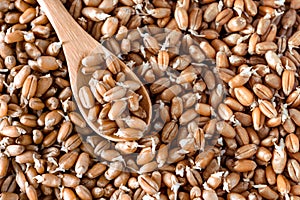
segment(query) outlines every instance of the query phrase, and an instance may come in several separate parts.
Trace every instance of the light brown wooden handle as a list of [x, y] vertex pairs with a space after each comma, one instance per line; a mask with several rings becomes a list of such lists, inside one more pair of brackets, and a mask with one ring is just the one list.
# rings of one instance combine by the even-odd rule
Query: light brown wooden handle
[[54, 29], [60, 41], [63, 45], [63, 48], [68, 65], [69, 69], [70, 76], [74, 76], [76, 77], [80, 62], [83, 57], [92, 52], [93, 49], [101, 45], [97, 41], [84, 30], [73, 18], [66, 9], [60, 0], [37, 0], [41, 7], [41, 8], [45, 13], [50, 22]]
[[41, 8], [45, 13], [56, 32], [61, 42], [71, 41], [76, 43], [76, 41], [80, 44], [78, 40], [78, 36], [85, 33], [85, 32], [79, 25], [72, 17], [66, 9], [60, 0], [37, 0], [41, 7]]

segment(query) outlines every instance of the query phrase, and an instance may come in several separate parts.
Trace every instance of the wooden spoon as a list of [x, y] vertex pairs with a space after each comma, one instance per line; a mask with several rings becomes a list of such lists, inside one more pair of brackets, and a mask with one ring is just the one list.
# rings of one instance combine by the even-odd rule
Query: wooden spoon
[[[37, 0], [40, 5], [42, 10], [44, 11], [50, 22], [57, 34], [59, 39], [62, 43], [63, 49], [68, 67], [68, 71], [70, 79], [71, 88], [79, 109], [83, 117], [87, 119], [88, 110], [84, 109], [82, 105], [78, 95], [79, 88], [88, 84], [90, 78], [84, 75], [80, 72], [81, 61], [85, 56], [90, 55], [95, 53], [112, 54], [111, 52], [104, 47], [91, 36], [84, 30], [80, 26], [72, 17], [68, 12], [63, 5], [60, 0]], [[141, 87], [137, 92], [144, 97], [142, 99], [139, 104], [144, 108], [147, 114], [146, 122], [148, 126], [151, 120], [152, 114], [152, 106], [150, 98], [146, 89], [142, 83], [136, 75], [120, 60], [115, 56], [114, 57], [119, 60], [119, 61], [123, 71], [129, 79], [134, 80], [140, 83]], [[86, 120], [89, 126], [98, 134], [110, 140], [117, 141], [122, 141], [125, 140], [117, 136], [113, 135], [110, 136], [101, 134], [101, 133], [98, 129], [98, 124], [92, 122], [88, 120]]]

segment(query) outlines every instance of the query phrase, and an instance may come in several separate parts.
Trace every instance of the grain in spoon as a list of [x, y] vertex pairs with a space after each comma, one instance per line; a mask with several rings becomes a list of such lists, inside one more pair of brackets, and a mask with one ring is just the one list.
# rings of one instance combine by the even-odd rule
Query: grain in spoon
[[83, 108], [82, 104], [79, 98], [79, 89], [89, 83], [90, 79], [89, 77], [83, 75], [80, 71], [81, 63], [82, 59], [88, 55], [100, 53], [107, 57], [109, 55], [118, 61], [121, 67], [121, 69], [129, 79], [138, 82], [141, 86], [137, 92], [143, 97], [139, 104], [145, 110], [147, 114], [146, 122], [148, 126], [151, 120], [152, 112], [152, 106], [150, 98], [146, 89], [136, 75], [120, 60], [110, 52], [81, 28], [64, 7], [60, 0], [38, 0], [38, 2], [48, 18], [62, 44], [68, 68], [68, 71], [70, 79], [71, 87], [75, 100], [82, 115], [86, 120], [89, 126], [98, 134], [112, 141], [124, 141], [124, 139], [115, 135], [105, 135], [99, 130], [96, 123], [87, 120], [88, 110]]

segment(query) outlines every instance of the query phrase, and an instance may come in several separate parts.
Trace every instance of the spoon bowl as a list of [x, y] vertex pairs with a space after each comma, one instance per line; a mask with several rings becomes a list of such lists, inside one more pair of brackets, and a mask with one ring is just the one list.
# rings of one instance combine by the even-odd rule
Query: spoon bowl
[[125, 141], [124, 139], [114, 135], [106, 135], [102, 134], [97, 127], [97, 124], [87, 120], [88, 111], [83, 107], [79, 98], [79, 90], [83, 85], [88, 85], [89, 77], [84, 75], [80, 72], [81, 60], [88, 55], [99, 53], [105, 55], [112, 55], [114, 59], [117, 59], [120, 65], [122, 70], [128, 78], [129, 80], [133, 80], [139, 83], [142, 87], [136, 92], [143, 97], [139, 105], [144, 108], [147, 114], [146, 122], [148, 126], [151, 122], [152, 112], [152, 107], [151, 100], [147, 91], [137, 76], [123, 62], [97, 41], [84, 30], [80, 26], [72, 17], [64, 7], [60, 0], [37, 0], [41, 8], [48, 18], [56, 33], [62, 45], [67, 64], [72, 92], [80, 112], [93, 131], [105, 138], [114, 141]]

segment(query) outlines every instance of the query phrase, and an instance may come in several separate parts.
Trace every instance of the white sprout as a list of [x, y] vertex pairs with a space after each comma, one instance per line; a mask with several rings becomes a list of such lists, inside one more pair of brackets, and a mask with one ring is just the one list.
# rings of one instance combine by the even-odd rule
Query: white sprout
[[233, 55], [229, 56], [229, 59], [230, 63], [234, 62], [234, 58], [235, 59]]
[[217, 113], [213, 107], [210, 107], [211, 114], [212, 118], [213, 118], [217, 117]]
[[159, 162], [158, 160], [158, 168], [160, 168], [166, 163], [160, 160]]
[[61, 60], [57, 59], [56, 61], [60, 69], [61, 68], [63, 67], [63, 62]]
[[220, 0], [218, 4], [218, 11], [221, 12], [224, 5], [223, 1]]
[[136, 14], [141, 15], [139, 14], [144, 13], [143, 8], [143, 4], [139, 3], [141, 4], [135, 4], [137, 5], [133, 6], [136, 12]]
[[194, 95], [196, 99], [197, 100], [201, 100], [202, 96], [198, 93], [195, 93]]
[[147, 33], [142, 33], [141, 29], [138, 27], [137, 28], [137, 29], [141, 37], [144, 38], [147, 36], [151, 35], [150, 34], [146, 32]]
[[155, 150], [156, 152], [155, 148], [156, 150], [156, 145], [154, 137], [149, 138], [151, 139], [151, 146], [152, 154], [155, 155]]
[[11, 27], [6, 30], [6, 34], [8, 34], [12, 33], [12, 27]]
[[26, 180], [25, 184], [25, 188], [28, 188], [29, 186], [29, 184]]
[[254, 101], [250, 106], [250, 111], [253, 111], [255, 107], [256, 108], [258, 106], [258, 102], [256, 101]]
[[[110, 164], [106, 161], [101, 161], [100, 163], [104, 165], [108, 165]], [[96, 161], [98, 161], [97, 158]]]
[[250, 179], [248, 178], [243, 178], [243, 181], [246, 182], [250, 182]]
[[129, 88], [129, 86], [124, 84], [124, 82], [116, 82], [116, 85], [119, 86], [120, 86], [127, 89]]
[[271, 17], [270, 13], [266, 13], [264, 17], [262, 18], [267, 19], [271, 19]]
[[285, 2], [285, 0], [275, 0], [274, 3], [279, 6], [284, 6]]
[[4, 81], [3, 80], [3, 85], [7, 87], [7, 90], [9, 93], [11, 97], [13, 93], [16, 88], [15, 87], [14, 83], [12, 81], [9, 85]]
[[184, 155], [189, 153], [189, 151], [182, 149], [181, 149], [176, 152], [179, 154]]
[[143, 62], [142, 65], [143, 66], [142, 69], [141, 75], [144, 75], [148, 70], [149, 68], [150, 70], [151, 66], [149, 62], [147, 61], [148, 62]]
[[247, 67], [243, 69], [240, 73], [240, 75], [246, 77], [250, 77], [253, 73], [257, 71], [257, 69], [252, 70], [252, 67]]
[[60, 100], [62, 105], [63, 111], [66, 112], [67, 112], [68, 108], [69, 108], [69, 104], [68, 104], [70, 97], [68, 98], [67, 99], [63, 101], [64, 100]]
[[124, 191], [126, 192], [130, 192], [130, 189], [122, 184], [119, 188]]
[[176, 175], [180, 175], [178, 176], [183, 177], [184, 175], [185, 169], [184, 168], [180, 168], [179, 170], [177, 167], [175, 171]]
[[[76, 177], [77, 177], [81, 179], [83, 175], [83, 173], [79, 172], [80, 173], [76, 173]], [[82, 166], [81, 168], [80, 166], [79, 170], [81, 171]]]
[[160, 192], [157, 193], [153, 195], [157, 200], [158, 200], [162, 199], [160, 197]]
[[285, 143], [283, 138], [281, 138], [278, 146], [274, 141], [275, 152], [277, 152], [280, 156], [281, 157], [283, 158], [285, 156], [284, 152], [285, 154], [284, 148], [285, 150]]
[[257, 189], [262, 188], [268, 187], [266, 186], [268, 185], [260, 184], [256, 184], [258, 185], [253, 185], [252, 187]]
[[284, 193], [284, 195], [286, 200], [290, 200], [290, 195], [289, 197], [288, 193]]
[[41, 183], [45, 180], [44, 179], [42, 175], [38, 175], [32, 178], [34, 179], [38, 182], [36, 183]]
[[203, 188], [206, 190], [212, 190], [212, 188], [210, 188], [210, 187], [205, 181], [203, 184]]
[[188, 158], [188, 160], [191, 165], [195, 165], [195, 163], [193, 159], [192, 158]]
[[[135, 147], [144, 148], [147, 146], [143, 145], [140, 145], [136, 142], [134, 142], [133, 145]], [[131, 145], [133, 144], [129, 142], [125, 142], [125, 144], [129, 146], [130, 145]]]
[[62, 42], [55, 42], [53, 43], [52, 44], [53, 50], [56, 52], [58, 52], [59, 48], [60, 50], [62, 46]]
[[277, 63], [275, 67], [276, 68], [276, 72], [280, 75], [281, 75], [283, 71], [283, 67], [281, 63]]
[[153, 9], [149, 9], [146, 7], [145, 6], [146, 13], [150, 15], [154, 14], [155, 12], [155, 10]]
[[65, 143], [63, 142], [60, 150], [66, 152], [67, 154], [68, 150], [66, 146], [65, 148]]
[[212, 174], [212, 177], [219, 178], [221, 178], [223, 176], [224, 172], [225, 171], [220, 171], [222, 172], [216, 172]]
[[121, 60], [125, 59], [123, 58], [121, 53], [120, 53], [116, 56]]
[[167, 51], [167, 47], [171, 47], [170, 46], [169, 40], [171, 40], [167, 37], [164, 42], [161, 46], [161, 49], [159, 50], [166, 51]]
[[272, 98], [271, 101], [272, 104], [275, 108], [276, 106], [275, 98]]
[[289, 51], [293, 56], [295, 54], [292, 52], [293, 48], [295, 48], [299, 47], [290, 43], [288, 43], [288, 47]]
[[100, 21], [106, 20], [107, 18], [111, 16], [111, 15], [104, 13], [97, 13], [95, 17], [97, 19]]
[[143, 200], [154, 200], [156, 199], [152, 197], [148, 194], [147, 194], [143, 196], [142, 199]]
[[235, 115], [232, 115], [229, 120], [229, 121], [233, 123], [233, 126], [240, 126], [241, 124], [241, 122], [235, 118]]
[[229, 172], [227, 171], [225, 171], [224, 176], [225, 179], [229, 174]]
[[300, 87], [298, 87], [300, 86], [296, 87], [296, 90], [299, 94], [300, 92]]
[[173, 63], [173, 68], [176, 69], [180, 66], [180, 59], [178, 59], [174, 62], [176, 63]]
[[171, 176], [171, 182], [172, 184], [171, 189], [174, 193], [174, 197], [175, 195], [174, 199], [176, 200], [177, 198], [178, 191], [180, 187], [182, 184], [182, 183], [177, 182], [176, 176]]
[[275, 97], [276, 97], [283, 100], [284, 99], [286, 98], [284, 97], [279, 95], [278, 91], [275, 91], [275, 93], [271, 101], [275, 101]]
[[48, 161], [56, 166], [58, 166], [58, 164], [56, 160], [52, 157], [48, 157], [47, 159]]
[[198, 34], [198, 32], [192, 29], [188, 29], [188, 33], [189, 31], [193, 36], [200, 37], [205, 37], [205, 35]]
[[200, 167], [198, 162], [197, 162], [195, 163], [194, 164], [192, 168], [200, 171], [203, 169]]
[[276, 9], [274, 13], [275, 17], [281, 16], [280, 15], [284, 14], [284, 11], [280, 12], [279, 13]]
[[294, 69], [293, 68], [289, 66], [289, 60], [287, 60], [285, 67], [286, 69], [290, 70]]
[[143, 96], [141, 95], [139, 95], [138, 100], [139, 101], [143, 99]]
[[119, 128], [118, 131], [113, 134], [118, 137], [122, 136], [123, 133], [122, 132]]
[[126, 67], [127, 65], [130, 69], [134, 68], [132, 67], [137, 63], [132, 60], [130, 60], [130, 61], [126, 63]]
[[36, 154], [33, 154], [34, 166], [34, 168], [39, 168], [43, 165], [42, 164], [38, 158], [37, 158]]
[[18, 127], [16, 127], [16, 128], [18, 132], [18, 133], [22, 134], [26, 134], [26, 130], [22, 128]]
[[225, 180], [227, 179], [224, 179], [223, 184], [223, 190], [224, 190], [229, 193], [230, 192], [229, 187], [229, 183]]
[[35, 8], [36, 12], [36, 17], [37, 17], [41, 14], [45, 13], [42, 8], [43, 7], [38, 6]]
[[270, 73], [271, 72], [269, 66], [265, 65], [267, 66], [264, 66], [264, 72], [266, 73]]
[[[10, 146], [9, 137], [3, 137], [0, 141], [0, 149], [5, 149], [9, 144]], [[4, 155], [0, 154], [0, 157]]]
[[29, 101], [29, 100], [25, 98], [22, 96], [21, 95], [21, 99], [20, 99], [22, 103], [23, 103], [25, 104], [21, 107], [24, 108], [28, 105]]
[[113, 4], [114, 7], [118, 2], [118, 0], [112, 0]]
[[287, 107], [289, 105], [285, 104], [281, 104], [281, 115], [282, 113], [281, 118], [282, 123], [283, 123], [288, 119], [290, 118]]
[[61, 172], [65, 172], [65, 168], [64, 170], [60, 165], [59, 167], [55, 168], [51, 173]]
[[222, 146], [224, 145], [223, 142], [223, 138], [221, 136], [219, 139], [218, 137], [217, 143]]
[[238, 16], [241, 16], [243, 12], [240, 8], [234, 7], [233, 9], [237, 12]]
[[183, 2], [177, 1], [178, 7], [184, 7], [184, 6]]
[[59, 186], [58, 188], [60, 192], [59, 193], [60, 198], [63, 199], [63, 192], [64, 186]]
[[121, 98], [117, 100], [113, 100], [114, 102], [117, 101], [126, 101], [131, 97], [125, 97]]
[[55, 120], [54, 118], [52, 119], [48, 119], [50, 120], [45, 121], [45, 127], [49, 128], [52, 123], [56, 121]]
[[126, 166], [126, 167], [136, 173], [141, 174], [142, 174], [140, 171], [135, 169], [135, 168], [128, 166]]
[[163, 109], [165, 105], [165, 103], [161, 100], [158, 101], [159, 105], [159, 109]]
[[147, 55], [146, 54], [145, 47], [142, 45], [141, 44], [140, 50], [144, 58], [146, 58]]
[[[226, 150], [221, 150], [220, 152], [220, 156], [223, 156], [225, 154]], [[226, 172], [224, 175], [225, 177]]]
[[221, 96], [223, 93], [223, 88], [222, 84], [218, 84], [216, 88], [216, 92], [218, 96]]
[[217, 158], [217, 162], [220, 167], [221, 165], [221, 156], [218, 156]]

